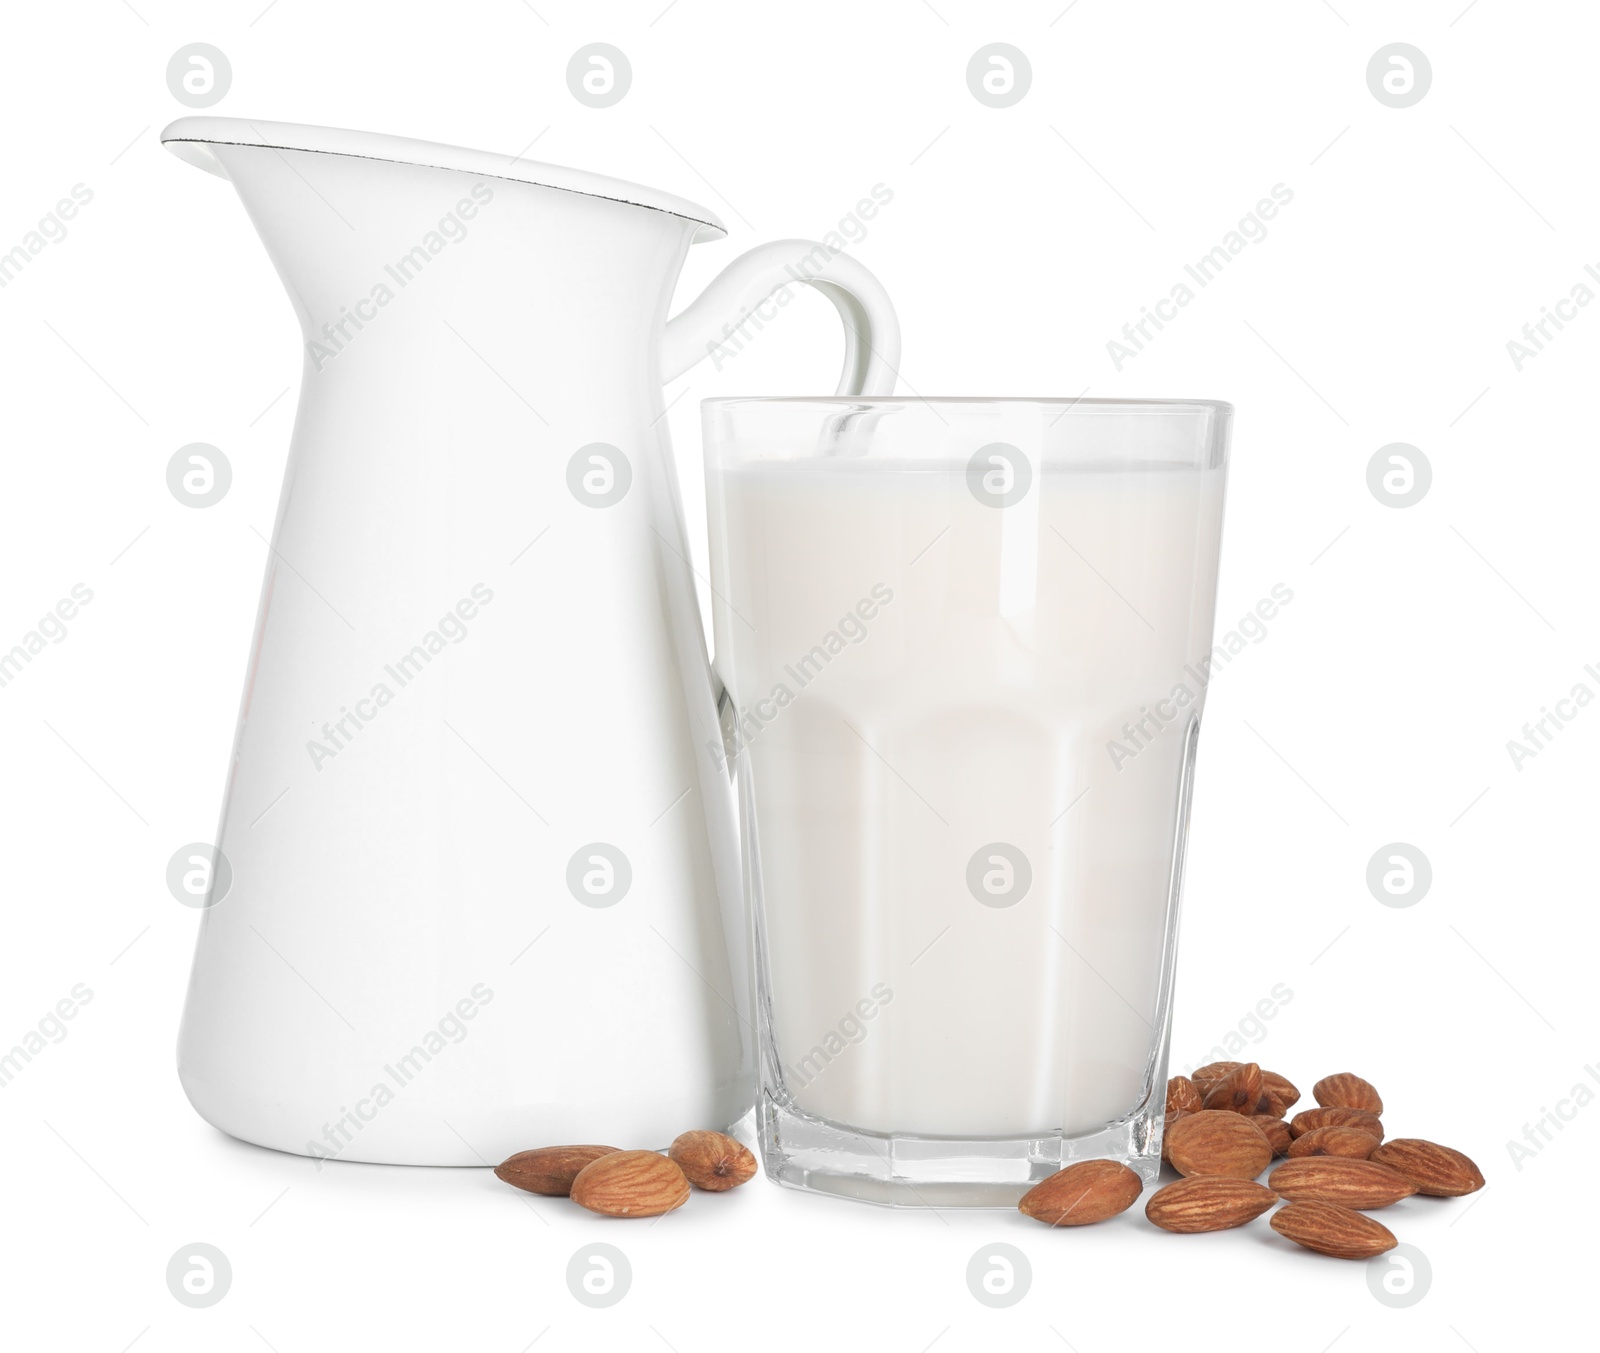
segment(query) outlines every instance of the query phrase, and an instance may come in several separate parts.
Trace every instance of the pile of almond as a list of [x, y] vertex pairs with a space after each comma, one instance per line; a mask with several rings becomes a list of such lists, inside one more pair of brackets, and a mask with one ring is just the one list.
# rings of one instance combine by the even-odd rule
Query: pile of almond
[[[1384, 1141], [1383, 1102], [1375, 1087], [1359, 1076], [1344, 1072], [1316, 1082], [1312, 1093], [1319, 1107], [1286, 1117], [1301, 1095], [1290, 1081], [1253, 1063], [1217, 1062], [1168, 1082], [1162, 1158], [1184, 1177], [1157, 1190], [1146, 1203], [1145, 1216], [1161, 1229], [1182, 1233], [1218, 1231], [1244, 1225], [1286, 1201], [1269, 1219], [1273, 1230], [1307, 1249], [1341, 1258], [1367, 1259], [1396, 1247], [1397, 1239], [1384, 1225], [1363, 1214], [1416, 1194], [1454, 1198], [1483, 1188], [1485, 1178], [1471, 1159], [1451, 1148], [1413, 1137]], [[1128, 1209], [1142, 1194], [1143, 1182], [1131, 1168], [1113, 1160], [1088, 1160], [1068, 1166], [1030, 1190], [1017, 1205], [1024, 1214], [1058, 1227], [1102, 1222]], [[1275, 1157], [1287, 1158], [1261, 1184], [1255, 1181]]]
[[636, 1218], [656, 1217], [682, 1206], [689, 1198], [691, 1185], [709, 1192], [724, 1192], [749, 1180], [757, 1171], [755, 1156], [736, 1139], [717, 1131], [695, 1130], [678, 1135], [666, 1153], [591, 1145], [545, 1147], [515, 1153], [493, 1171], [498, 1178], [522, 1190], [545, 1196], [568, 1197], [587, 1209], [605, 1216]]

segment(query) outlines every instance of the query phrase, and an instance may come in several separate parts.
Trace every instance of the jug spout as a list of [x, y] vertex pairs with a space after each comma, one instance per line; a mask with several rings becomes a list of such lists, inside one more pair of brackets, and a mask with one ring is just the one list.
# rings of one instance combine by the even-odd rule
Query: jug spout
[[418, 379], [432, 385], [448, 347], [471, 348], [510, 380], [530, 406], [549, 416], [521, 379], [532, 374], [555, 399], [577, 379], [586, 392], [596, 371], [610, 371], [619, 381], [656, 383], [656, 345], [685, 250], [691, 242], [725, 234], [714, 214], [674, 196], [580, 171], [394, 137], [221, 118], [184, 118], [165, 129], [162, 140], [176, 155], [232, 181], [287, 290], [302, 330], [308, 379], [358, 364], [386, 373], [397, 392]]

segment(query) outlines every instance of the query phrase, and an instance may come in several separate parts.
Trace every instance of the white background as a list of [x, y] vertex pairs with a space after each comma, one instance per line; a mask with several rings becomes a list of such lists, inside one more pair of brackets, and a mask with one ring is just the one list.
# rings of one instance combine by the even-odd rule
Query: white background
[[[94, 201], [0, 293], [6, 476], [0, 507], [0, 647], [10, 647], [79, 582], [94, 592], [66, 634], [0, 692], [5, 941], [0, 953], [0, 1045], [10, 1046], [80, 982], [94, 999], [0, 1095], [4, 1343], [50, 1349], [654, 1348], [1113, 1349], [1127, 1345], [1520, 1349], [1562, 1317], [1591, 1326], [1592, 1231], [1578, 1212], [1600, 1113], [1569, 1098], [1600, 1057], [1593, 1003], [1593, 705], [1518, 771], [1505, 744], [1600, 661], [1593, 593], [1597, 477], [1592, 398], [1600, 307], [1586, 309], [1519, 373], [1505, 345], [1600, 263], [1600, 200], [1591, 171], [1600, 19], [1589, 6], [1454, 0], [1264, 0], [1251, 4], [861, 0], [787, 4], [481, 0], [450, 6], [93, 0], [6, 8], [0, 103], [8, 136], [0, 250], [11, 248], [79, 182]], [[1238, 406], [1218, 630], [1284, 583], [1295, 599], [1213, 686], [1202, 741], [1177, 1000], [1174, 1064], [1197, 1061], [1281, 982], [1293, 993], [1247, 1054], [1301, 1084], [1349, 1068], [1379, 1083], [1392, 1134], [1436, 1136], [1476, 1157], [1490, 1182], [1475, 1200], [1407, 1200], [1382, 1218], [1431, 1263], [1431, 1290], [1408, 1310], [1373, 1299], [1364, 1268], [1299, 1252], [1262, 1224], [1211, 1238], [1157, 1233], [1136, 1210], [1097, 1229], [1052, 1232], [1011, 1214], [891, 1213], [753, 1184], [650, 1224], [607, 1223], [560, 1201], [525, 1199], [481, 1172], [312, 1164], [224, 1139], [188, 1108], [172, 1051], [196, 922], [163, 883], [171, 852], [213, 833], [302, 361], [291, 311], [233, 192], [161, 151], [158, 130], [185, 112], [164, 83], [169, 56], [198, 40], [228, 53], [234, 83], [213, 113], [368, 128], [578, 165], [680, 192], [721, 212], [732, 238], [691, 252], [682, 301], [745, 246], [829, 229], [879, 182], [895, 195], [853, 250], [895, 296], [905, 333], [904, 387], [925, 394], [1200, 396]], [[839, 344], [831, 308], [810, 296], [719, 373], [705, 364], [668, 392], [695, 547], [703, 564], [697, 401], [710, 395], [831, 391]], [[1268, 231], [1121, 372], [1105, 346], [1280, 182], [1295, 194]], [[178, 505], [164, 483], [168, 457], [191, 440], [222, 446], [235, 469], [230, 495], [204, 512]], [[163, 1279], [169, 1255], [194, 1240], [219, 1246], [233, 1263], [232, 1290], [207, 1311], [180, 1306]], [[597, 1238], [626, 1250], [634, 1285], [617, 1307], [587, 1310], [566, 1289], [568, 1256]], [[581, 106], [563, 78], [571, 53], [596, 40], [628, 53], [635, 83], [612, 109]], [[1000, 1240], [1025, 1250], [1034, 1285], [1010, 1310], [980, 1306], [963, 1277], [974, 1250]], [[1415, 907], [1380, 907], [1363, 881], [1372, 853], [1396, 840], [1426, 852], [1435, 881]], [[965, 85], [970, 55], [999, 40], [1030, 56], [1033, 86], [1011, 109], [983, 107]], [[1368, 58], [1398, 40], [1428, 54], [1433, 86], [1413, 108], [1389, 109], [1367, 90]], [[1368, 459], [1397, 440], [1420, 447], [1434, 470], [1424, 501], [1397, 511], [1367, 490]], [[1520, 1162], [1507, 1147], [1558, 1107], [1572, 1119]]]

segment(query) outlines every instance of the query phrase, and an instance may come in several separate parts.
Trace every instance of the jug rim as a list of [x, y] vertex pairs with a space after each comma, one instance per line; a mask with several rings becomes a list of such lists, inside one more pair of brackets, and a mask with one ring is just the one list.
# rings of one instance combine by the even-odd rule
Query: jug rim
[[174, 120], [160, 134], [161, 143], [174, 155], [224, 179], [228, 175], [211, 148], [220, 145], [236, 145], [364, 158], [454, 171], [555, 189], [664, 212], [700, 225], [692, 240], [698, 242], [725, 237], [727, 230], [715, 213], [689, 200], [667, 192], [593, 172], [484, 151], [381, 133], [243, 118], [195, 116]]

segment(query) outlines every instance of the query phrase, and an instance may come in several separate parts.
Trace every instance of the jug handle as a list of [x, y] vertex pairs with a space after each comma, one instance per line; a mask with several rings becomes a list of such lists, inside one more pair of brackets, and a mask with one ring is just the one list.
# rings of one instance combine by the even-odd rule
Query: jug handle
[[718, 349], [754, 309], [786, 285], [805, 282], [829, 298], [840, 314], [845, 329], [846, 353], [836, 395], [892, 395], [900, 356], [899, 324], [893, 307], [877, 277], [855, 259], [813, 240], [791, 239], [767, 243], [742, 254], [717, 275], [697, 299], [666, 323], [661, 351], [663, 382], [672, 380]]

